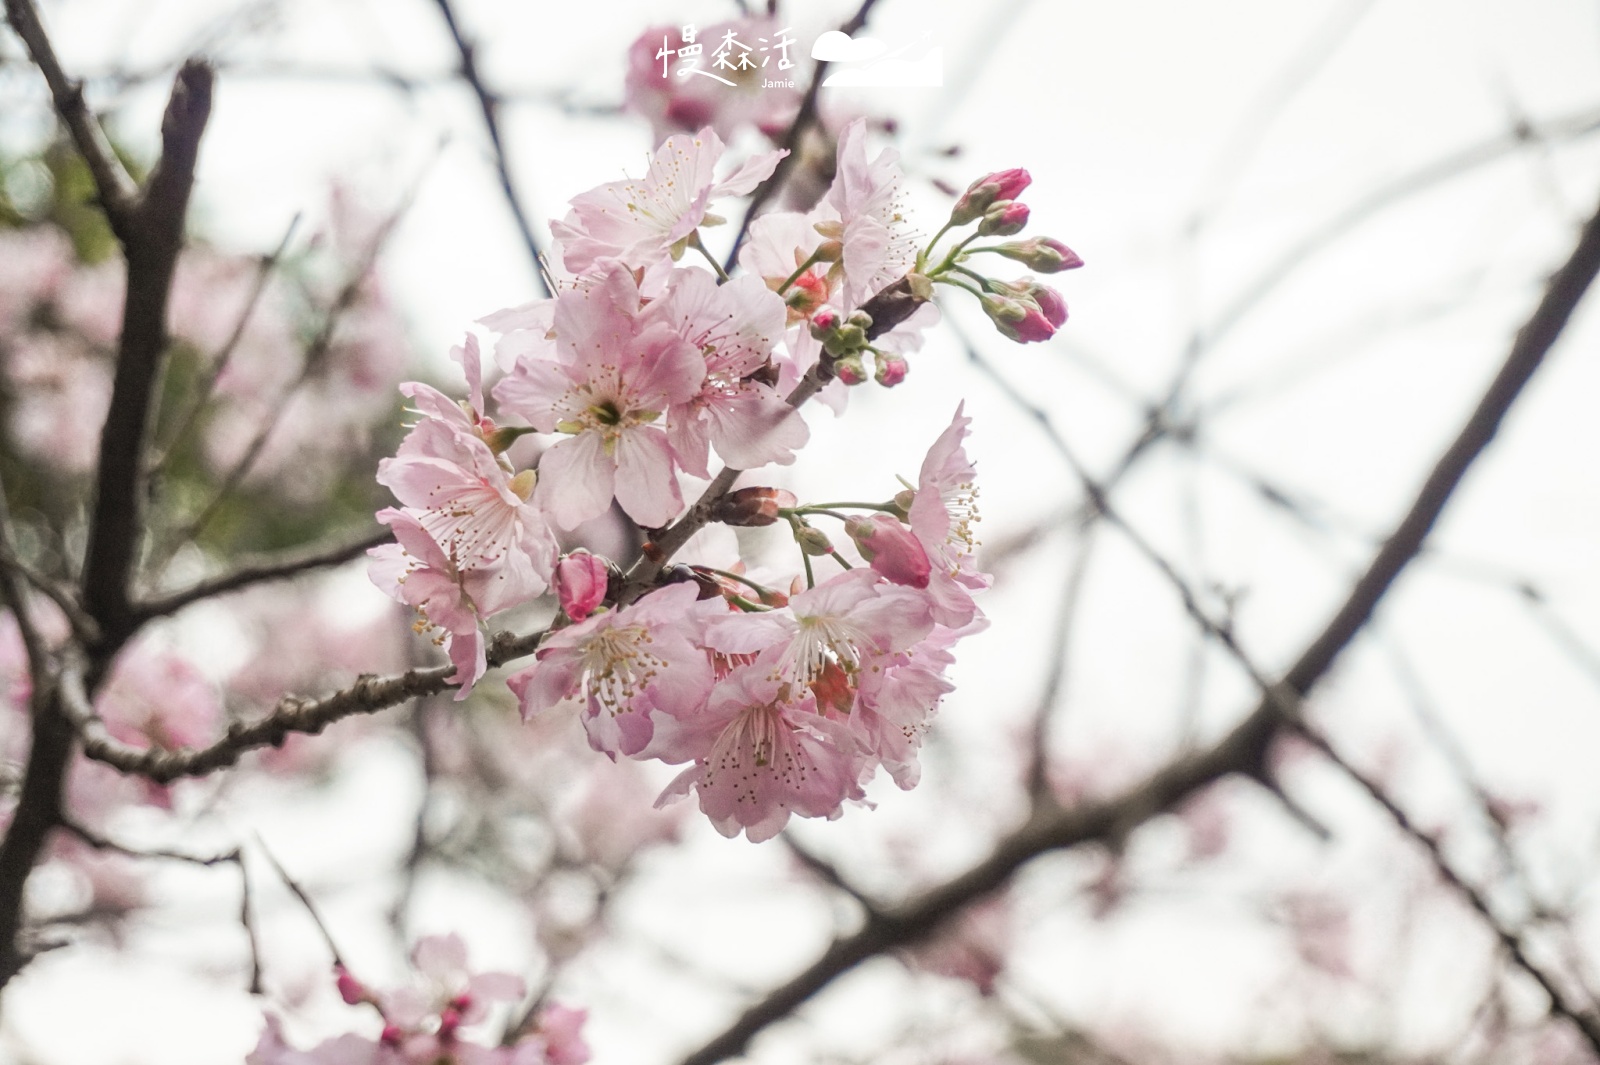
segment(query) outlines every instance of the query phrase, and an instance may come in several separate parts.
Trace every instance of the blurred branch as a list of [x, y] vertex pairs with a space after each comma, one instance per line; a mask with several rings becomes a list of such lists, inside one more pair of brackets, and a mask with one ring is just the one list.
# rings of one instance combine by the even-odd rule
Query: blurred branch
[[[799, 147], [809, 127], [816, 121], [819, 92], [829, 63], [819, 59], [814, 66], [811, 79], [798, 110], [785, 135], [781, 147], [785, 152], [768, 178], [757, 187], [746, 209], [724, 265], [725, 272], [732, 272], [737, 263], [737, 257], [751, 224], [765, 205], [783, 186], [790, 172], [799, 161]], [[854, 16], [838, 28], [849, 37], [864, 27], [877, 0], [864, 0]]]
[[[205, 63], [191, 59], [178, 72], [163, 116], [161, 156], [140, 192], [132, 196], [82, 102], [81, 87], [66, 81], [29, 0], [5, 0], [8, 16], [51, 86], [56, 105], [92, 171], [127, 264], [127, 287], [111, 397], [101, 439], [95, 498], [90, 519], [81, 587], [85, 609], [98, 626], [100, 638], [90, 649], [90, 687], [103, 677], [113, 656], [137, 627], [128, 599], [129, 578], [141, 536], [142, 466], [153, 393], [167, 344], [166, 312], [202, 135], [210, 114], [213, 72]], [[53, 827], [59, 823], [66, 770], [74, 735], [52, 665], [33, 674], [31, 746], [13, 820], [0, 849], [0, 987], [23, 968], [30, 955], [19, 939], [24, 916], [24, 887]]]
[[116, 235], [125, 242], [132, 231], [133, 215], [137, 208], [135, 184], [117, 157], [99, 124], [87, 107], [81, 81], [69, 78], [62, 68], [31, 0], [5, 0], [7, 19], [24, 44], [35, 65], [45, 77], [57, 114], [61, 118], [90, 171], [102, 206]]
[[292, 578], [314, 569], [338, 565], [359, 557], [369, 549], [389, 541], [393, 535], [386, 527], [333, 545], [315, 545], [308, 549], [245, 561], [229, 572], [199, 581], [188, 588], [166, 595], [136, 603], [134, 608], [137, 618], [142, 622], [170, 615], [196, 602], [270, 581]]
[[[206, 748], [140, 748], [113, 738], [87, 696], [81, 667], [71, 663], [62, 671], [61, 686], [66, 714], [82, 739], [84, 755], [124, 772], [164, 784], [186, 776], [202, 776], [233, 765], [248, 751], [281, 744], [292, 733], [318, 733], [334, 722], [350, 716], [375, 713], [420, 696], [432, 695], [456, 686], [447, 679], [455, 673], [453, 664], [415, 669], [385, 677], [364, 674], [352, 685], [315, 699], [286, 695], [267, 716], [253, 722], [233, 721], [222, 738]], [[498, 633], [490, 643], [486, 657], [491, 669], [533, 652], [545, 634], [543, 630], [524, 635]]]
[[[1494, 437], [1500, 423], [1559, 336], [1600, 267], [1600, 211], [1588, 220], [1569, 259], [1551, 276], [1541, 300], [1516, 337], [1504, 365], [1487, 388], [1476, 409], [1434, 467], [1409, 508], [1332, 617], [1291, 666], [1280, 683], [1264, 685], [1258, 705], [1220, 741], [1193, 754], [1178, 757], [1118, 797], [1059, 810], [1037, 806], [1026, 824], [998, 842], [991, 856], [959, 876], [892, 909], [870, 917], [859, 932], [836, 940], [814, 964], [749, 1007], [732, 1025], [684, 1059], [682, 1065], [708, 1065], [742, 1053], [756, 1034], [788, 1015], [843, 974], [870, 957], [927, 936], [963, 907], [1000, 889], [1019, 867], [1046, 852], [1097, 842], [1116, 845], [1139, 826], [1217, 780], [1235, 774], [1267, 780], [1266, 751], [1279, 730], [1297, 717], [1298, 704], [1361, 630], [1422, 544], [1468, 470]], [[1085, 474], [1043, 411], [996, 375], [1018, 407], [1033, 414], [1079, 475], [1089, 499], [1140, 546], [1144, 542], [1114, 516], [1100, 486]], [[1207, 618], [1176, 574], [1164, 567], [1197, 622]], [[1567, 1013], [1594, 1047], [1600, 1050], [1600, 1027]], [[1253, 675], [1260, 676], [1228, 633], [1213, 632]], [[1546, 987], [1558, 1012], [1568, 1005], [1553, 987]], [[1522, 965], [1527, 959], [1518, 950], [1511, 957]]]
[[209, 367], [202, 372], [183, 413], [176, 418], [176, 428], [164, 448], [149, 463], [147, 475], [154, 477], [160, 474], [199, 418], [219, 379], [226, 369], [265, 290], [271, 275], [283, 257], [300, 220], [298, 212], [291, 220], [275, 250], [269, 255], [261, 258], [252, 288], [229, 336]]
[[415, 193], [414, 187], [402, 203], [386, 218], [375, 234], [364, 255], [338, 292], [319, 329], [306, 349], [299, 372], [278, 398], [239, 458], [223, 477], [216, 491], [201, 512], [173, 538], [168, 550], [172, 552], [199, 535], [253, 469], [294, 394], [322, 364], [331, 349], [335, 333], [344, 314], [355, 304], [372, 272], [378, 256], [401, 218], [412, 204]]
[[1600, 1017], [1592, 1010], [1572, 1002], [1556, 981], [1529, 957], [1521, 934], [1502, 922], [1482, 892], [1458, 873], [1445, 855], [1438, 839], [1419, 828], [1379, 784], [1346, 760], [1319, 731], [1302, 721], [1295, 724], [1295, 731], [1337, 767], [1379, 806], [1402, 833], [1422, 847], [1438, 874], [1475, 912], [1517, 966], [1535, 980], [1548, 997], [1550, 1012], [1571, 1021], [1594, 1051], [1600, 1054]]
[[549, 298], [554, 294], [546, 277], [546, 268], [541, 247], [511, 175], [499, 119], [500, 98], [489, 89], [477, 66], [475, 44], [466, 39], [456, 17], [450, 0], [435, 0], [460, 57], [459, 76], [470, 88], [477, 99], [492, 147], [495, 170], [506, 200], [533, 265], [537, 285], [542, 297]]

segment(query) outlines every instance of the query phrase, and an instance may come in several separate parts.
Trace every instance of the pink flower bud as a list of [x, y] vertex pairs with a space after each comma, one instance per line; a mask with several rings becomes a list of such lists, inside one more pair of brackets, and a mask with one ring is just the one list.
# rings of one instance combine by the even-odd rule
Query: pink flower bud
[[1060, 293], [1048, 286], [1035, 283], [1032, 288], [1030, 295], [1052, 327], [1058, 328], [1064, 324], [1068, 316], [1067, 306]]
[[1055, 332], [1055, 328], [1040, 310], [1036, 304], [985, 293], [980, 299], [981, 306], [1001, 334], [1014, 341], [1024, 343], [1048, 340]]
[[1054, 273], [1081, 267], [1084, 260], [1060, 241], [1047, 237], [1035, 237], [1024, 241], [1007, 242], [992, 249], [1004, 257], [1020, 262], [1042, 273]]
[[1031, 177], [1025, 169], [1014, 168], [991, 173], [973, 182], [958, 200], [952, 211], [950, 222], [957, 226], [967, 224], [983, 215], [991, 205], [1000, 200], [1014, 200], [1031, 182]]
[[1018, 233], [1025, 227], [1029, 217], [1029, 208], [1024, 204], [1013, 201], [1001, 201], [990, 207], [979, 223], [977, 231], [982, 236], [996, 235], [1001, 236], [1009, 236]]
[[919, 588], [927, 588], [930, 579], [931, 565], [925, 550], [908, 527], [889, 514], [876, 514], [869, 518], [854, 516], [846, 521], [846, 529], [863, 557], [875, 571], [894, 583]]
[[461, 1023], [461, 1012], [452, 1006], [448, 1006], [440, 1014], [440, 1025], [437, 1033], [440, 1040], [445, 1041], [452, 1039]]
[[335, 965], [337, 987], [342, 1000], [349, 1005], [355, 1005], [367, 1000], [369, 991], [357, 980], [342, 965]]
[[384, 1025], [379, 1039], [385, 1046], [397, 1047], [401, 1045], [404, 1040], [404, 1032], [399, 1026], [391, 1023]]
[[909, 369], [908, 362], [902, 356], [892, 353], [878, 352], [875, 356], [875, 380], [884, 387], [892, 387], [904, 381]]
[[859, 354], [852, 354], [836, 359], [832, 365], [835, 375], [846, 384], [852, 386], [864, 383], [869, 378], [864, 362]]
[[605, 597], [609, 580], [609, 568], [604, 558], [584, 551], [576, 551], [564, 557], [556, 564], [556, 581], [558, 596], [563, 610], [573, 621], [580, 621], [592, 614]]
[[823, 308], [815, 313], [811, 319], [810, 331], [814, 338], [821, 339], [826, 334], [838, 328], [842, 320], [839, 314], [833, 308]]

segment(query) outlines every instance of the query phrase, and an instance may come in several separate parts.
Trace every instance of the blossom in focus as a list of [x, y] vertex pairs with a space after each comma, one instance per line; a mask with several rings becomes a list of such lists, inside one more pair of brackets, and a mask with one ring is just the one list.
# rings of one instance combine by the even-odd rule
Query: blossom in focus
[[933, 620], [951, 629], [969, 624], [979, 613], [970, 593], [989, 586], [990, 579], [975, 568], [972, 556], [977, 543], [973, 528], [978, 518], [974, 467], [963, 446], [971, 419], [964, 415], [964, 403], [959, 405], [950, 426], [939, 435], [924, 460], [908, 518], [911, 530], [924, 547], [933, 566], [927, 590], [933, 605]]
[[581, 716], [592, 747], [611, 756], [637, 754], [650, 743], [658, 714], [689, 713], [703, 702], [713, 682], [709, 655], [694, 641], [694, 629], [707, 608], [721, 609], [717, 602], [697, 607], [697, 588], [691, 584], [678, 584], [655, 591], [627, 607], [603, 613], [546, 637], [538, 651], [534, 664], [506, 680], [517, 697], [525, 720], [565, 703], [582, 705]]
[[559, 359], [522, 359], [494, 391], [502, 408], [527, 420], [537, 431], [567, 434], [542, 455], [536, 500], [560, 527], [570, 529], [604, 512], [613, 498], [636, 521], [650, 528], [667, 524], [683, 506], [675, 471], [676, 457], [660, 420], [673, 405], [687, 403], [699, 394], [707, 373], [704, 357], [668, 323], [641, 314], [641, 298], [634, 275], [613, 263], [591, 289], [565, 291], [557, 298], [554, 319]]
[[714, 170], [726, 146], [709, 126], [695, 134], [680, 134], [668, 138], [652, 157], [646, 177], [604, 184], [573, 199], [567, 217], [551, 223], [551, 232], [560, 243], [566, 268], [580, 275], [595, 270], [602, 259], [613, 259], [635, 268], [649, 267], [670, 253], [675, 259], [682, 249], [680, 243], [708, 220], [708, 205], [717, 198], [748, 193], [771, 174], [785, 151], [762, 152], [719, 180]]

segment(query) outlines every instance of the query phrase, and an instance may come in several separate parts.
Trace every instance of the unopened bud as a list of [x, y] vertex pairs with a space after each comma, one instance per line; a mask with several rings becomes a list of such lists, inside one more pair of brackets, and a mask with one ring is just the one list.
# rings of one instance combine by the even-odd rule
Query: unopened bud
[[885, 387], [892, 387], [902, 382], [908, 373], [909, 366], [904, 357], [894, 353], [876, 352], [875, 357], [875, 381]]
[[906, 488], [895, 495], [892, 502], [896, 513], [903, 520], [909, 516], [910, 509], [917, 493], [914, 489]]
[[991, 205], [1001, 200], [1014, 200], [1031, 182], [1031, 177], [1025, 169], [1014, 168], [991, 173], [973, 182], [957, 201], [950, 216], [950, 224], [958, 226], [967, 224], [983, 215]]
[[846, 321], [847, 326], [858, 328], [864, 333], [872, 328], [873, 320], [872, 315], [864, 310], [858, 309], [850, 314]]
[[980, 236], [1009, 236], [1021, 232], [1026, 225], [1029, 218], [1029, 208], [1024, 204], [1014, 201], [1002, 201], [991, 206], [985, 213], [979, 223], [977, 231]]
[[907, 526], [889, 514], [876, 514], [869, 518], [854, 516], [847, 520], [845, 527], [863, 557], [875, 571], [894, 583], [925, 589], [930, 581], [931, 564], [924, 548]]
[[835, 376], [846, 384], [852, 386], [864, 383], [869, 376], [864, 362], [859, 354], [852, 354], [837, 359], [831, 364]]
[[842, 259], [843, 247], [842, 241], [835, 239], [829, 239], [820, 244], [814, 252], [812, 256], [816, 261], [833, 263], [838, 262]]
[[826, 534], [813, 526], [805, 525], [794, 531], [795, 540], [805, 554], [815, 556], [824, 556], [833, 553], [834, 547]]
[[1022, 263], [1032, 269], [1048, 274], [1081, 267], [1084, 261], [1062, 242], [1048, 237], [1036, 237], [1023, 241], [1008, 242], [997, 246], [991, 250], [1005, 257]]
[[505, 426], [496, 428], [485, 434], [484, 439], [493, 454], [499, 455], [509, 449], [521, 436], [536, 432], [532, 427]]
[[768, 487], [747, 487], [730, 492], [717, 501], [711, 512], [711, 520], [735, 527], [759, 527], [773, 524], [780, 518], [779, 509], [793, 508], [798, 504], [797, 498], [789, 491]]
[[562, 610], [574, 621], [581, 621], [590, 616], [606, 597], [611, 575], [609, 563], [602, 557], [579, 549], [559, 560], [556, 567], [555, 583]]
[[862, 327], [852, 324], [845, 324], [833, 330], [822, 338], [824, 349], [828, 354], [837, 357], [854, 355], [860, 352], [867, 343], [866, 331]]
[[811, 318], [810, 331], [813, 338], [821, 340], [840, 326], [841, 318], [837, 312], [830, 308], [823, 308], [815, 313]]
[[368, 996], [368, 990], [341, 965], [335, 966], [337, 987], [342, 1000], [349, 1005], [356, 1005], [367, 1000]]

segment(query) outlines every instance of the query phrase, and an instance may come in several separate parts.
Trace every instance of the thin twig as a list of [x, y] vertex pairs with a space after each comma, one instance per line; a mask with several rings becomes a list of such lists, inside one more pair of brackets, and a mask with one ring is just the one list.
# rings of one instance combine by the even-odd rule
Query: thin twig
[[102, 207], [119, 238], [126, 239], [135, 205], [136, 191], [134, 182], [120, 162], [98, 122], [89, 110], [84, 98], [82, 82], [68, 77], [62, 68], [31, 0], [5, 0], [7, 18], [27, 49], [35, 65], [42, 73], [50, 90], [57, 115], [61, 118], [90, 171]]
[[459, 76], [470, 88], [476, 97], [491, 144], [495, 170], [504, 196], [533, 265], [537, 284], [542, 296], [548, 298], [554, 294], [546, 278], [543, 254], [520, 195], [512, 178], [499, 120], [500, 97], [489, 89], [476, 63], [476, 46], [465, 37], [449, 0], [434, 0], [448, 28], [460, 59]]
[[199, 581], [186, 589], [138, 602], [134, 606], [136, 616], [142, 621], [168, 616], [194, 603], [266, 582], [293, 578], [314, 569], [339, 565], [359, 557], [371, 548], [389, 541], [393, 535], [386, 527], [339, 543], [313, 546], [292, 552], [246, 560], [226, 573]]

